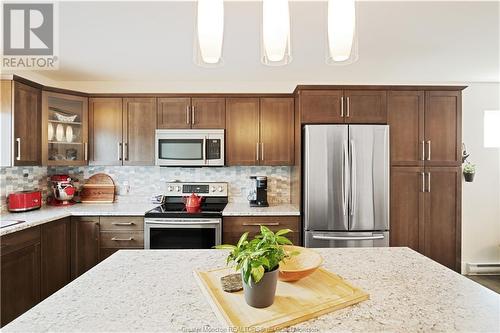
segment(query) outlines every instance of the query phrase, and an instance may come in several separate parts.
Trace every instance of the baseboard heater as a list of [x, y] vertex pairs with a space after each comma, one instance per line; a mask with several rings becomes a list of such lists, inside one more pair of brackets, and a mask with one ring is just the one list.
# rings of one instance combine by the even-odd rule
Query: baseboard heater
[[467, 274], [476, 275], [493, 275], [500, 274], [500, 263], [468, 263], [466, 264], [467, 270]]

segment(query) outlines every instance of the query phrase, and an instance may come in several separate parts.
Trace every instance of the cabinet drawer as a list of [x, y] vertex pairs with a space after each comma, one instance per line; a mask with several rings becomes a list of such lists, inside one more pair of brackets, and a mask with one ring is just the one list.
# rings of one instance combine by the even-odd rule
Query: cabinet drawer
[[84, 222], [92, 222], [99, 223], [99, 216], [73, 216], [72, 215], [71, 220], [77, 222], [79, 221]]
[[1, 250], [1, 255], [5, 255], [15, 251], [31, 245], [40, 242], [40, 228], [38, 225], [37, 227], [33, 227], [6, 235], [0, 238]]
[[144, 248], [144, 235], [142, 231], [102, 231], [100, 234], [100, 244], [101, 248]]
[[[223, 237], [222, 243], [224, 244], [228, 244], [235, 245], [238, 241], [243, 233], [244, 232], [223, 232], [222, 238]], [[293, 244], [294, 245], [300, 246], [301, 244], [301, 236], [300, 238], [301, 233], [299, 232], [291, 232], [283, 236], [288, 238]], [[257, 231], [250, 231], [248, 237], [249, 239], [253, 238], [259, 232]]]
[[300, 216], [261, 216], [257, 217], [253, 216], [243, 217], [223, 217], [223, 228], [224, 232], [240, 232], [242, 233], [246, 231], [253, 232], [258, 232], [260, 229], [260, 225], [264, 225], [268, 227], [272, 230], [289, 229], [296, 232], [301, 230], [300, 225]]
[[144, 229], [144, 218], [137, 216], [124, 216], [120, 217], [100, 217], [101, 230], [104, 231], [125, 230], [136, 231]]

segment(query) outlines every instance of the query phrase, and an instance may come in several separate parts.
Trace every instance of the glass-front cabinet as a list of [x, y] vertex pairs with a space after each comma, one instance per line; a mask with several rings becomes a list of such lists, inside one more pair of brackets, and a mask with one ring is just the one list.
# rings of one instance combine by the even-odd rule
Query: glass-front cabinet
[[44, 91], [42, 94], [42, 117], [43, 121], [42, 130], [42, 159], [45, 165], [87, 165], [88, 161], [88, 98], [79, 96]]

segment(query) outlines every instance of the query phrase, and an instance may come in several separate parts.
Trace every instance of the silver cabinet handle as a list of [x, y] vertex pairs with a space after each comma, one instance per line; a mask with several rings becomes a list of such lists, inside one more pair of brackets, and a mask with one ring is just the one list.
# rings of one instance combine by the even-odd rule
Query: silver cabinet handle
[[190, 107], [189, 104], [186, 108], [186, 124], [190, 124]]
[[425, 173], [423, 172], [421, 172], [422, 188], [422, 192], [426, 192], [425, 189]]
[[431, 140], [428, 140], [427, 143], [428, 147], [427, 154], [428, 152], [427, 158], [426, 160], [430, 161], [431, 159]]
[[17, 146], [17, 153], [16, 160], [21, 160], [21, 138], [16, 138]]
[[88, 144], [86, 141], [84, 144], [84, 160], [87, 161], [88, 159]]
[[375, 234], [377, 235], [369, 236], [335, 236], [317, 235], [313, 235], [312, 237], [313, 239], [324, 240], [331, 240], [348, 241], [352, 241], [371, 240], [384, 239], [384, 235], [382, 234]]
[[194, 126], [195, 122], [195, 106], [192, 106], [191, 109], [191, 124], [193, 124]]
[[259, 144], [257, 141], [256, 146], [256, 160], [259, 161]]
[[429, 172], [427, 172], [428, 179], [427, 182], [427, 192], [431, 192], [431, 173]]
[[266, 226], [277, 226], [281, 224], [278, 222], [269, 222], [267, 223], [244, 223], [241, 225], [246, 226], [261, 226], [259, 225]]
[[346, 117], [350, 117], [350, 98], [348, 97], [346, 98], [347, 106], [347, 112]]
[[265, 160], [264, 155], [264, 143], [261, 143], [261, 160], [263, 161]]
[[341, 111], [341, 115], [340, 115], [343, 119], [344, 115], [344, 97], [342, 96], [340, 100]]
[[132, 237], [126, 238], [122, 238], [112, 237], [111, 240], [114, 241], [131, 241], [135, 239]]
[[123, 143], [123, 151], [122, 155], [125, 161], [128, 161], [129, 158], [128, 143]]
[[135, 225], [135, 223], [131, 222], [113, 222], [112, 225], [121, 226], [128, 226]]
[[122, 159], [122, 152], [123, 154], [122, 147], [122, 143], [120, 142], [117, 143], [118, 155], [118, 160], [121, 161]]
[[356, 186], [357, 188], [356, 179], [357, 166], [356, 161], [356, 153], [354, 140], [350, 140], [351, 150], [351, 173], [350, 198], [350, 215], [354, 215], [354, 213], [356, 205]]
[[424, 161], [425, 159], [425, 141], [421, 141], [421, 145], [422, 149], [421, 154], [421, 160]]

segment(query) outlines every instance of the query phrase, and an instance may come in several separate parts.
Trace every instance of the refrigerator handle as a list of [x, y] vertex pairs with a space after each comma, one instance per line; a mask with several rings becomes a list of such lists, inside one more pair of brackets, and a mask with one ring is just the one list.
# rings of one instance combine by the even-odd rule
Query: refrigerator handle
[[350, 177], [351, 184], [350, 189], [350, 215], [354, 215], [354, 211], [356, 206], [356, 172], [357, 168], [356, 163], [356, 153], [354, 140], [350, 140], [350, 146], [351, 150], [350, 155], [351, 164]]
[[342, 173], [342, 196], [343, 216], [347, 215], [346, 209], [347, 209], [348, 204], [347, 200], [349, 191], [348, 180], [347, 182], [348, 178], [346, 175], [347, 170], [349, 169], [348, 152], [347, 145], [348, 145], [347, 141], [343, 141], [343, 146]]
[[313, 235], [312, 237], [313, 239], [322, 240], [331, 240], [348, 241], [352, 241], [371, 240], [384, 239], [384, 235], [382, 234], [374, 234], [371, 236], [337, 236], [317, 235]]

